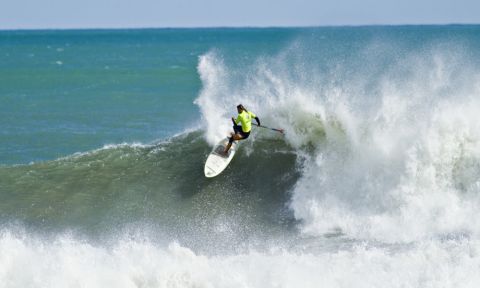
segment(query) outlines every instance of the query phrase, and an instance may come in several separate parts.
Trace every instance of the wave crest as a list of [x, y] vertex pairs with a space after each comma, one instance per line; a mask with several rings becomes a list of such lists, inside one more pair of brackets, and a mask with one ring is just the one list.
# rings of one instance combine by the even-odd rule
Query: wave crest
[[[359, 54], [365, 58], [351, 60], [359, 62], [333, 66], [319, 61], [317, 67], [308, 66], [300, 55], [306, 51], [295, 45], [275, 57], [257, 59], [255, 63], [241, 67], [230, 67], [216, 52], [201, 56], [198, 69], [204, 85], [197, 102], [207, 125], [206, 136], [211, 144], [229, 129], [228, 113], [234, 113], [235, 103], [241, 102], [257, 113], [265, 125], [282, 127], [286, 132], [284, 140], [303, 158], [302, 175], [294, 188], [290, 206], [306, 233], [318, 235], [338, 230], [351, 237], [392, 241], [408, 241], [450, 233], [477, 232], [478, 228], [469, 220], [475, 218], [480, 207], [479, 178], [480, 130], [476, 115], [480, 109], [478, 80], [480, 73], [470, 66], [458, 47], [431, 47], [422, 52], [410, 52], [400, 59], [393, 55], [386, 62], [378, 63], [374, 48], [368, 47]], [[274, 137], [274, 133], [256, 130], [254, 138]], [[354, 66], [357, 70], [345, 72]], [[367, 63], [363, 68], [357, 63]]]

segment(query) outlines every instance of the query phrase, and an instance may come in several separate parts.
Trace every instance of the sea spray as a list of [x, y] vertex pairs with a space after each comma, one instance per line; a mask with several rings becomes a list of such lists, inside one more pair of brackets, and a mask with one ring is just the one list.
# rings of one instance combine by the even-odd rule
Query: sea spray
[[[480, 104], [476, 97], [480, 92], [475, 81], [480, 73], [468, 63], [467, 52], [454, 44], [444, 51], [433, 45], [422, 52], [410, 51], [401, 59], [394, 57], [386, 64], [377, 62], [376, 55], [364, 54], [371, 49], [367, 46], [360, 51], [366, 58], [361, 61], [372, 62], [367, 69], [384, 71], [382, 76], [368, 74], [362, 69], [348, 74], [355, 80], [352, 87], [349, 79], [334, 79], [340, 75], [317, 68], [293, 76], [291, 70], [297, 71], [304, 66], [297, 54], [297, 50], [286, 50], [295, 56], [282, 55], [262, 59], [247, 67], [227, 67], [214, 52], [200, 57], [199, 73], [206, 83], [197, 101], [207, 125], [206, 139], [215, 139], [223, 127], [213, 123], [228, 123], [226, 103], [240, 102], [250, 107], [268, 123], [272, 123], [286, 130], [284, 141], [295, 149], [303, 162], [302, 175], [293, 190], [291, 205], [297, 219], [302, 220], [303, 231], [309, 234], [320, 235], [334, 231], [340, 231], [349, 237], [380, 240], [389, 242], [418, 240], [453, 233], [477, 233], [476, 225], [470, 221], [476, 213], [471, 207], [480, 207], [477, 183], [462, 183], [460, 178], [469, 181], [480, 176], [480, 170], [477, 165], [461, 166], [466, 157], [470, 163], [477, 162], [480, 149], [480, 130], [474, 111], [480, 111]], [[345, 71], [350, 63], [345, 63], [336, 70]], [[230, 79], [231, 75], [243, 75], [236, 82]], [[261, 137], [273, 137], [267, 133], [261, 133]], [[220, 83], [219, 88], [211, 83]]]

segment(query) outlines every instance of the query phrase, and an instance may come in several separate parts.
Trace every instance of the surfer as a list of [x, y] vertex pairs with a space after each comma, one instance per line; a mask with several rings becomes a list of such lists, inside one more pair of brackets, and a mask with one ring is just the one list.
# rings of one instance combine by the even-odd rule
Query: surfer
[[252, 123], [252, 117], [256, 120], [258, 126], [261, 126], [260, 121], [258, 117], [253, 113], [247, 110], [242, 104], [238, 104], [237, 109], [238, 115], [236, 119], [232, 116], [233, 127], [234, 133], [231, 133], [231, 137], [229, 137], [229, 142], [224, 151], [225, 155], [228, 155], [228, 152], [232, 145], [233, 141], [238, 140], [243, 140], [248, 138], [250, 134]]

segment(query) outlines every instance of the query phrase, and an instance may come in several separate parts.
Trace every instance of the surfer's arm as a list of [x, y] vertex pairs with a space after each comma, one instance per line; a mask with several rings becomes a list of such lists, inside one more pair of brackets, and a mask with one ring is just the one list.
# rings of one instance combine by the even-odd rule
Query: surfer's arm
[[241, 119], [240, 114], [236, 119], [233, 117], [232, 116], [232, 120], [234, 124], [235, 125], [239, 125], [237, 124], [241, 122]]
[[249, 112], [250, 116], [256, 120], [258, 126], [261, 126], [259, 118], [252, 112], [249, 111], [248, 114]]

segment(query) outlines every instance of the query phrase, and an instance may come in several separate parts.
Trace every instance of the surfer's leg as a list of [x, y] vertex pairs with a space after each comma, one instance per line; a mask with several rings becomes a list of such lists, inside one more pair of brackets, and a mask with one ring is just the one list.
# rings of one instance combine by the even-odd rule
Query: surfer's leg
[[232, 145], [233, 141], [239, 140], [243, 139], [243, 136], [241, 134], [237, 133], [238, 134], [231, 135], [233, 136], [229, 138], [229, 142], [226, 147], [224, 151], [225, 154], [227, 154]]
[[242, 129], [240, 125], [234, 125], [233, 128], [234, 132], [232, 134], [231, 132], [231, 137], [229, 137], [229, 142], [225, 148], [224, 153], [227, 154], [232, 145], [233, 141], [237, 140], [241, 140], [243, 138], [241, 134]]

